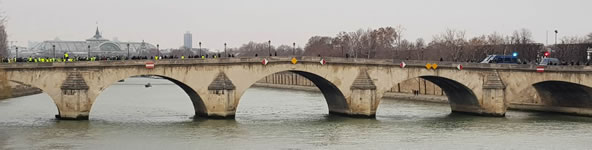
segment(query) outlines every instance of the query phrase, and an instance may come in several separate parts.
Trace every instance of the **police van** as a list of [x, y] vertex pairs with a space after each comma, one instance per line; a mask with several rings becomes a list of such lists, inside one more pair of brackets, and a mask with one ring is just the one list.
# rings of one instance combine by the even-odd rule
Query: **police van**
[[520, 64], [520, 60], [516, 57], [515, 56], [503, 55], [489, 55], [480, 63], [491, 63], [508, 64]]

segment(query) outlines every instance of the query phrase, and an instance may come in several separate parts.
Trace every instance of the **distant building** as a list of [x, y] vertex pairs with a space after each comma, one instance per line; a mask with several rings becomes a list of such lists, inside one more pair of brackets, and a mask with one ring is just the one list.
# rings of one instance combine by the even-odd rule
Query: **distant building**
[[189, 31], [185, 33], [184, 36], [184, 48], [190, 49], [194, 48], [192, 46], [192, 35]]
[[66, 51], [72, 56], [87, 56], [89, 51], [89, 45], [90, 47], [90, 51], [92, 56], [117, 56], [115, 55], [123, 56], [127, 55], [128, 51], [128, 44], [129, 48], [130, 55], [136, 55], [143, 51], [154, 49], [157, 47], [149, 43], [141, 42], [127, 42], [111, 41], [103, 38], [97, 26], [95, 35], [85, 41], [67, 41], [55, 40], [45, 41], [34, 46], [30, 50], [36, 53], [31, 55], [53, 57], [53, 47], [55, 44], [55, 55], [60, 58]]

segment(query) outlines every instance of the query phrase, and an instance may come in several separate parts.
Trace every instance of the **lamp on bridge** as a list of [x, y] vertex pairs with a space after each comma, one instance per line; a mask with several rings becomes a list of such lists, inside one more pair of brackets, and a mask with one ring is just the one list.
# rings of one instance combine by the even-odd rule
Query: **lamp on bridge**
[[268, 50], [269, 56], [272, 56], [271, 51], [271, 40], [268, 41], [269, 46], [268, 44]]
[[553, 31], [555, 32], [555, 45], [557, 45], [557, 38], [558, 30]]
[[87, 47], [88, 49], [88, 57], [86, 58], [90, 59], [91, 55], [90, 48], [92, 46], [88, 45]]
[[125, 59], [129, 58], [130, 52], [130, 44], [128, 42], [127, 46], [128, 54], [127, 53], [127, 58]]
[[202, 43], [201, 42], [197, 43], [199, 44], [199, 49], [200, 57], [202, 57], [202, 51], [201, 48], [202, 50], [201, 45]]
[[55, 51], [55, 47], [57, 46], [53, 45], [52, 44], [53, 52], [53, 58], [56, 58]]

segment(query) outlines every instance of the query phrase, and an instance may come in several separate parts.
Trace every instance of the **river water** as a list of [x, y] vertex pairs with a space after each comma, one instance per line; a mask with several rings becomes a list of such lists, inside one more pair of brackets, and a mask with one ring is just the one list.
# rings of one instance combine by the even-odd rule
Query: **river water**
[[[245, 94], [240, 102], [235, 120], [219, 120], [193, 119], [194, 111], [188, 96], [177, 86], [165, 80], [134, 78], [128, 78], [125, 82], [114, 84], [100, 95], [93, 107], [88, 121], [62, 121], [54, 119], [57, 110], [55, 105], [46, 94], [41, 94], [0, 101], [0, 149], [344, 149], [542, 149], [590, 149], [592, 145], [592, 118], [543, 113], [509, 111], [505, 118], [492, 118], [450, 113], [450, 107], [446, 104], [427, 103], [392, 100], [382, 100], [375, 119], [360, 119], [340, 117], [328, 115], [328, 109], [321, 93], [251, 87]], [[143, 84], [152, 83], [152, 88], [145, 88]]]

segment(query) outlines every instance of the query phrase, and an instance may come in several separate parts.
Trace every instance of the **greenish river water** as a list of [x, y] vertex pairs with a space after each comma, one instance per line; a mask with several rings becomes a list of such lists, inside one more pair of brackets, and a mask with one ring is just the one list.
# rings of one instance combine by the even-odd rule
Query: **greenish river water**
[[[129, 78], [124, 82], [113, 85], [100, 95], [93, 107], [88, 121], [61, 121], [54, 118], [57, 110], [55, 105], [46, 94], [42, 94], [0, 101], [0, 149], [592, 149], [592, 118], [543, 113], [509, 111], [504, 118], [483, 117], [458, 114], [451, 114], [449, 106], [444, 104], [391, 100], [382, 100], [375, 119], [360, 119], [340, 117], [328, 115], [327, 105], [320, 93], [262, 88], [250, 88], [241, 99], [235, 120], [217, 120], [193, 119], [194, 111], [188, 96], [177, 86], [165, 80], [134, 78]], [[143, 84], [152, 83], [153, 88], [145, 88]]]

